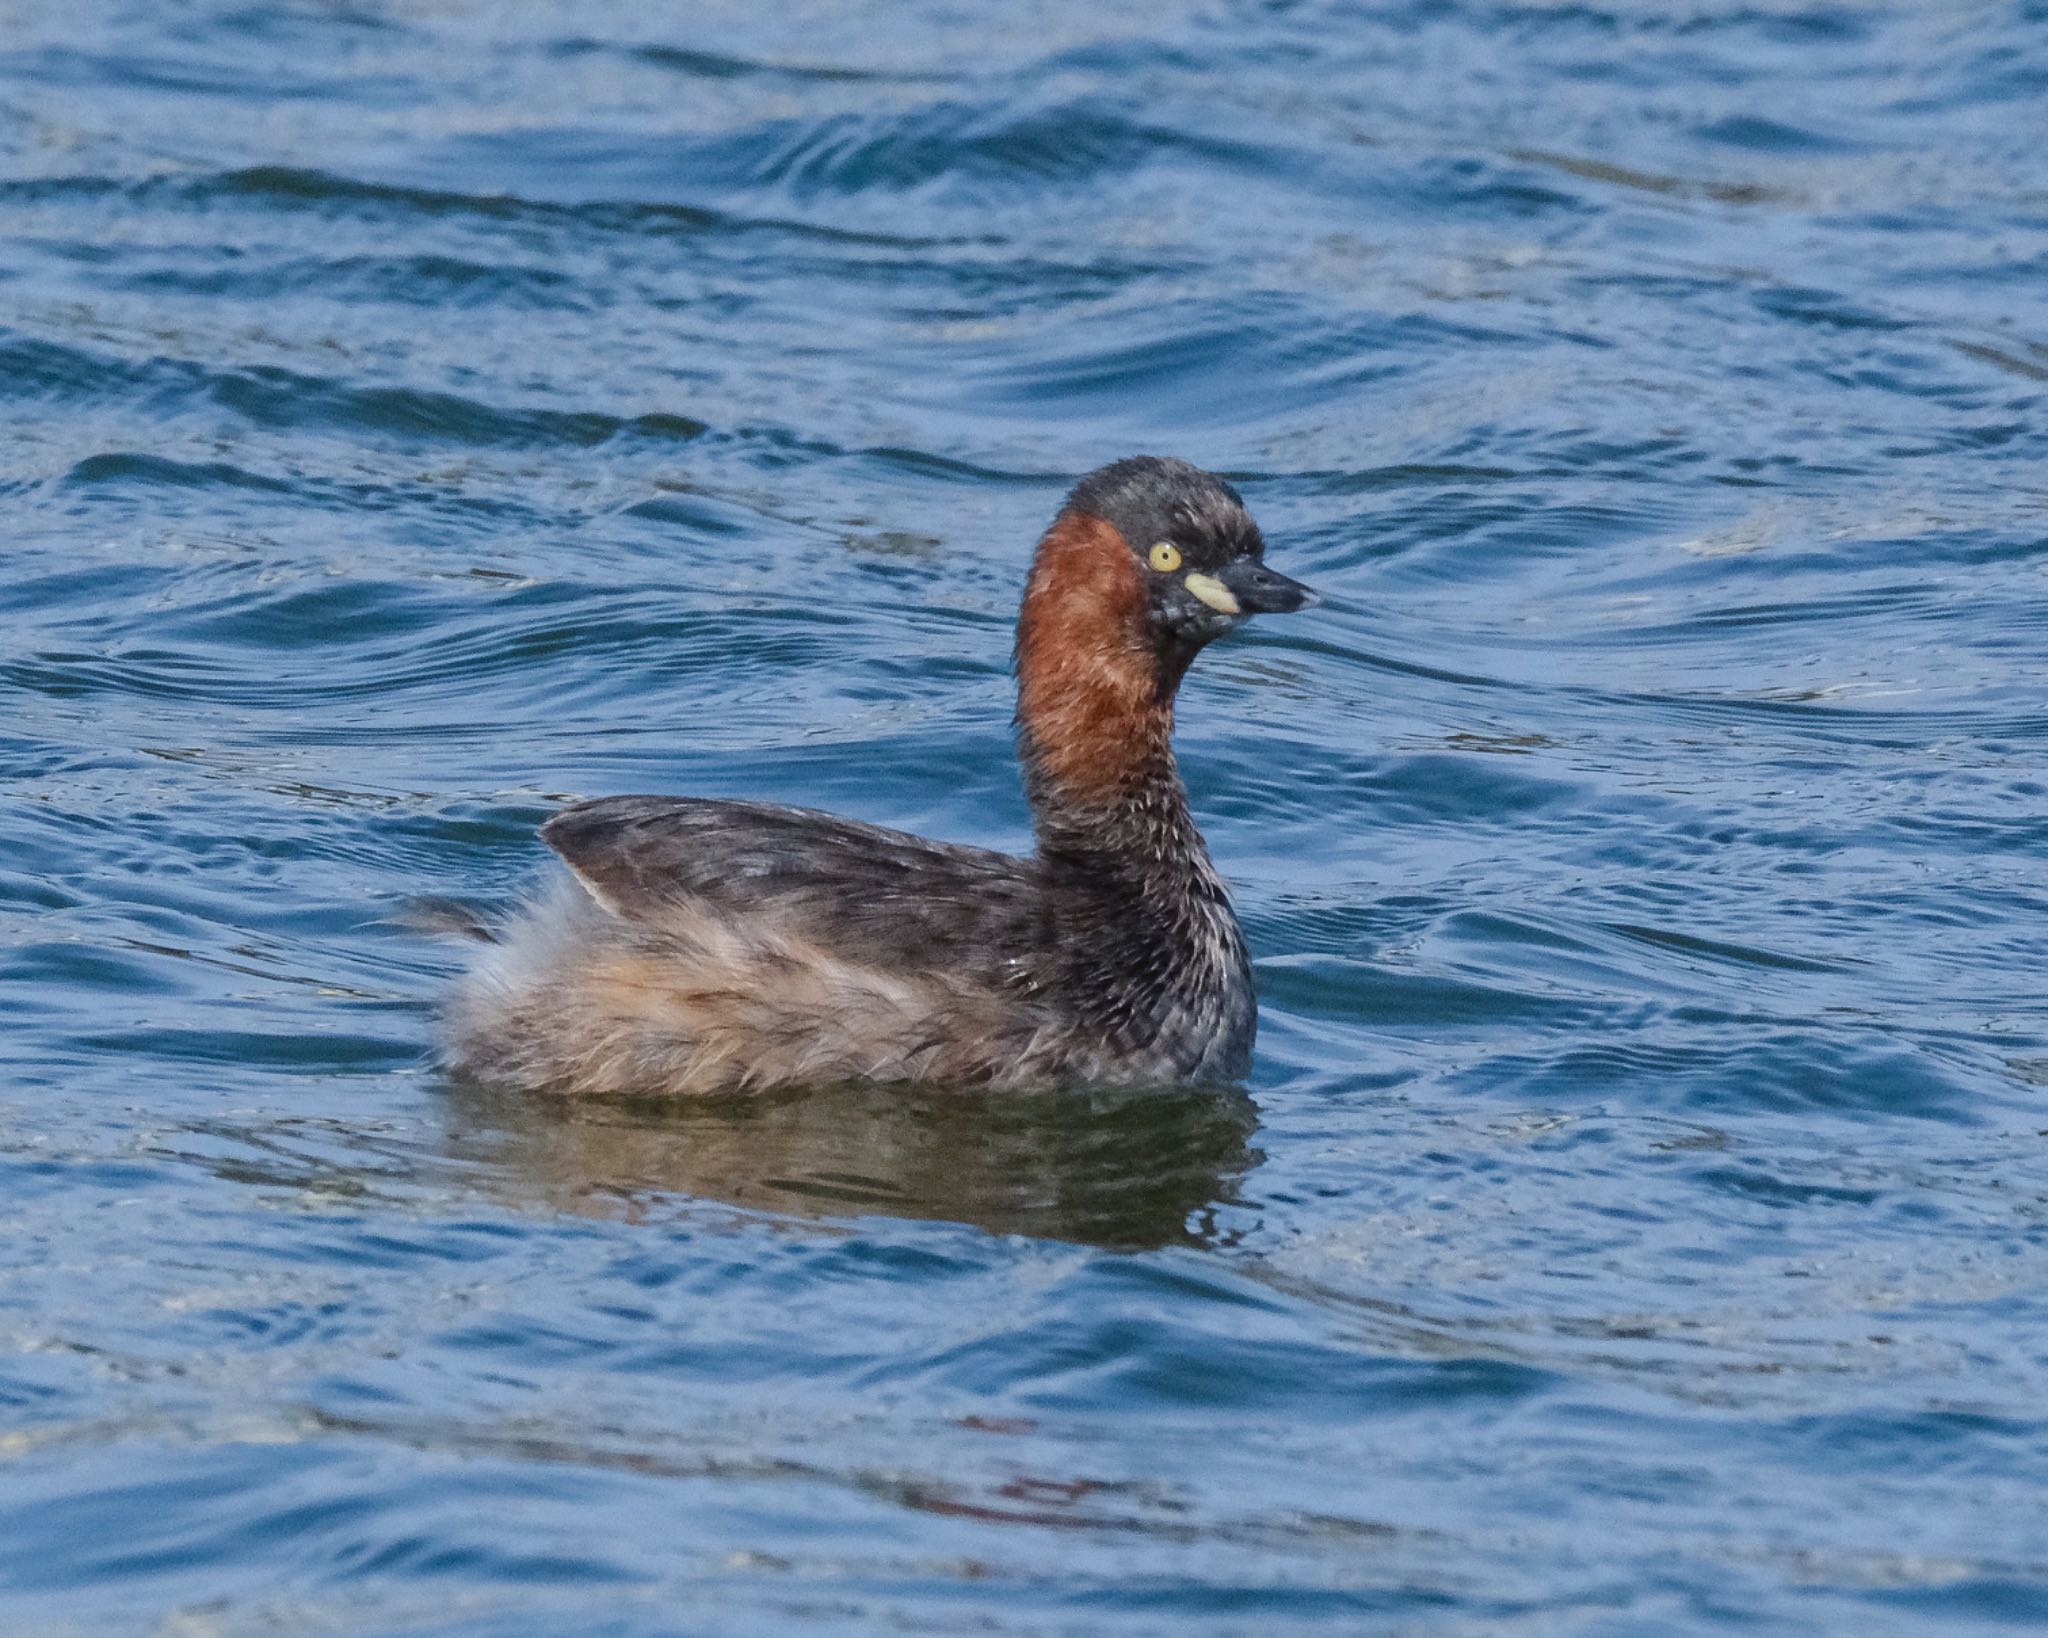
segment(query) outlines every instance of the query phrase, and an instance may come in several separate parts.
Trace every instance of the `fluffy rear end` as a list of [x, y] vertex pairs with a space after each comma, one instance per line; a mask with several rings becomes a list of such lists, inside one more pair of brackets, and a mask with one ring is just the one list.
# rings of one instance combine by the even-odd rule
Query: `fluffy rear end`
[[699, 907], [671, 906], [658, 926], [614, 916], [574, 883], [565, 882], [505, 927], [452, 997], [447, 1022], [454, 1067], [481, 1080], [567, 1094], [691, 1095], [793, 1084], [935, 1080], [974, 1085], [1004, 1078], [1028, 1055], [1034, 1032], [1005, 999], [969, 990], [941, 975], [889, 973], [834, 953], [762, 917], [730, 919]]

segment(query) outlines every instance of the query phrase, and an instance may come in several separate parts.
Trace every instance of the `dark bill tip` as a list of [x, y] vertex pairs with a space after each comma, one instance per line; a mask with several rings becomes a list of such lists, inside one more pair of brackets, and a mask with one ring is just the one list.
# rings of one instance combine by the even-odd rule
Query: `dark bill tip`
[[1252, 558], [1240, 558], [1224, 567], [1216, 577], [1228, 588], [1245, 614], [1293, 612], [1311, 607], [1321, 601], [1320, 595], [1310, 587]]

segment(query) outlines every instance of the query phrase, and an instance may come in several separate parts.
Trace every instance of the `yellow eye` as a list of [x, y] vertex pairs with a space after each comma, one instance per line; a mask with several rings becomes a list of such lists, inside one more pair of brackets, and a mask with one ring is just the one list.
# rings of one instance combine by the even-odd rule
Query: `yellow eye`
[[1181, 554], [1177, 547], [1170, 542], [1162, 541], [1151, 546], [1148, 556], [1149, 565], [1157, 572], [1171, 572], [1179, 568], [1182, 560]]

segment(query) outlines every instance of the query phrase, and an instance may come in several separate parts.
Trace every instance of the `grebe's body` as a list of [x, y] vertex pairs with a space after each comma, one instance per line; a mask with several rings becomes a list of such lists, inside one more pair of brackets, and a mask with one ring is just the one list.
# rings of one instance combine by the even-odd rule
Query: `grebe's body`
[[1249, 614], [1302, 608], [1313, 594], [1263, 564], [1263, 542], [1234, 489], [1185, 463], [1144, 457], [1108, 466], [1080, 482], [1039, 546], [1018, 631], [1019, 742], [1040, 845], [1029, 859], [937, 842], [807, 810], [755, 803], [635, 796], [581, 803], [542, 828], [575, 880], [487, 936], [493, 945], [455, 994], [448, 1016], [453, 1062], [479, 1078], [569, 1093], [689, 1094], [801, 1084], [884, 1082], [1022, 1087], [1064, 1082], [1234, 1081], [1248, 1072], [1257, 1019], [1248, 956], [1223, 884], [1190, 817], [1170, 745], [1174, 693], [1194, 653]]

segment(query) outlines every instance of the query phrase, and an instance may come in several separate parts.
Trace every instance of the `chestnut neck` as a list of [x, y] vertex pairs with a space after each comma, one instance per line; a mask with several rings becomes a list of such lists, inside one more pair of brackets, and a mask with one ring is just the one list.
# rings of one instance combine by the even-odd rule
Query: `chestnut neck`
[[1019, 746], [1042, 859], [1140, 881], [1178, 879], [1184, 866], [1207, 870], [1206, 852], [1189, 814], [1171, 745], [1174, 695], [1186, 663], [1162, 659], [1147, 633], [1147, 591], [1134, 554], [1116, 526], [1087, 513], [1068, 511], [1057, 518], [1039, 545], [1026, 590], [1017, 639]]

